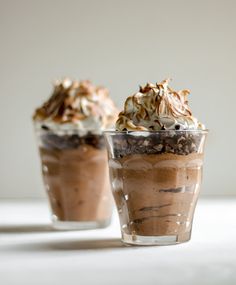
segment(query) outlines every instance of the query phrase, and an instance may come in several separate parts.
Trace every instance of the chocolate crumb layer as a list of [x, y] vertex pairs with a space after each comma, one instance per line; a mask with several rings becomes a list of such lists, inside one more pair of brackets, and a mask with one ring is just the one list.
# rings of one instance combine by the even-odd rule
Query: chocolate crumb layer
[[103, 135], [97, 135], [90, 133], [84, 136], [80, 136], [76, 134], [68, 135], [58, 135], [51, 132], [45, 132], [45, 134], [41, 134], [41, 136], [42, 146], [47, 149], [57, 149], [61, 150], [68, 149], [76, 149], [80, 147], [85, 145], [89, 145], [97, 149], [101, 149], [105, 148]]
[[112, 137], [114, 148], [114, 158], [121, 158], [128, 155], [135, 154], [158, 154], [169, 153], [181, 155], [187, 155], [191, 153], [197, 153], [201, 146], [203, 137], [201, 133], [195, 132], [196, 133], [190, 132], [181, 131], [177, 132], [168, 131], [158, 134], [154, 133], [149, 133], [148, 137], [141, 135], [132, 135], [132, 132], [128, 133], [124, 136], [124, 134], [118, 135]]

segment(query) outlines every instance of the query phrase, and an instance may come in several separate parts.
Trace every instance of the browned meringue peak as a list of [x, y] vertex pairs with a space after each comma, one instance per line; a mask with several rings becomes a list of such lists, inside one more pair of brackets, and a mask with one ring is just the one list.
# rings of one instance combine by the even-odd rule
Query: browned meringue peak
[[33, 118], [35, 121], [61, 124], [71, 123], [80, 125], [87, 120], [86, 127], [89, 123], [94, 124], [96, 120], [96, 127], [106, 128], [114, 123], [118, 112], [113, 102], [109, 96], [109, 92], [105, 87], [95, 86], [88, 80], [80, 81], [73, 81], [66, 77], [64, 80], [59, 80], [55, 82], [52, 96], [39, 108], [35, 112]]
[[185, 90], [175, 91], [171, 88], [169, 86], [170, 79], [166, 79], [159, 83], [154, 84], [148, 83], [132, 96], [128, 97], [125, 102], [123, 111], [119, 115], [119, 117], [116, 123], [116, 130], [121, 131], [125, 130], [132, 131], [164, 130], [185, 129], [206, 129], [197, 119], [192, 116], [192, 113], [188, 104], [187, 97], [190, 93], [189, 90]]

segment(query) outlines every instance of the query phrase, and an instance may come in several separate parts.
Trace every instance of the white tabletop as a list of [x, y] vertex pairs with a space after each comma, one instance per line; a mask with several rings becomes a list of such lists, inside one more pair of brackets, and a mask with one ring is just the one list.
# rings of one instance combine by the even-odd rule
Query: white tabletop
[[100, 284], [104, 285], [127, 284], [173, 284], [177, 285], [192, 284], [236, 284], [236, 197], [234, 198], [200, 199], [196, 212], [193, 232], [191, 241], [184, 244], [168, 246], [139, 247], [125, 246], [120, 242], [119, 222], [115, 213], [111, 227], [106, 229], [98, 230], [66, 232], [59, 232], [50, 230], [49, 210], [45, 201], [14, 201], [4, 200], [0, 201], [0, 285], [7, 285], [17, 284], [32, 285], [63, 284], [74, 285]]

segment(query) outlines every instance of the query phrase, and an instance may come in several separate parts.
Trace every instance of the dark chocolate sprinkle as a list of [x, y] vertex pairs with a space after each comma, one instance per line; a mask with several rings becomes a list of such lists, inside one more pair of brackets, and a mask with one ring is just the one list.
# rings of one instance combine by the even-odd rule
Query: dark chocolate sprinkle
[[44, 130], [50, 130], [48, 126], [44, 125], [43, 125], [40, 127]]

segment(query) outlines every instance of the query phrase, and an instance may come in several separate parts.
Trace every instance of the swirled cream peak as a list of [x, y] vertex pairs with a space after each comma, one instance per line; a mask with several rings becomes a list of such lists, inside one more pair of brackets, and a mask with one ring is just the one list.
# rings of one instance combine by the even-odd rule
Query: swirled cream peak
[[66, 79], [55, 82], [52, 96], [39, 108], [35, 112], [33, 118], [36, 123], [42, 123], [52, 129], [67, 129], [74, 128], [82, 130], [102, 130], [111, 126], [114, 125], [118, 112], [113, 102], [109, 96], [107, 88], [94, 86], [90, 81], [73, 81], [67, 78]]
[[121, 131], [125, 130], [132, 131], [140, 131], [163, 130], [177, 130], [181, 129], [185, 130], [190, 129], [205, 129], [205, 127], [193, 116], [189, 106], [187, 98], [190, 92], [187, 90], [175, 91], [169, 87], [170, 78], [158, 83], [154, 84], [148, 83], [143, 87], [140, 87], [140, 91], [127, 98], [124, 105], [124, 110], [120, 113], [117, 121], [116, 122], [116, 130]]

